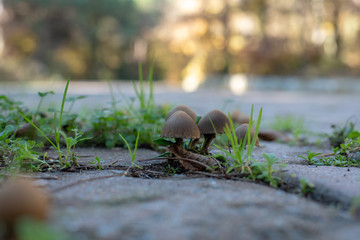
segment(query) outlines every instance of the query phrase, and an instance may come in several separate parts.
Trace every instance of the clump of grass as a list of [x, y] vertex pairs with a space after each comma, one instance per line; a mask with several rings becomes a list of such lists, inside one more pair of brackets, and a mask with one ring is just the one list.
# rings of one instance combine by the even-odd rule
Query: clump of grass
[[332, 133], [327, 135], [328, 138], [330, 142], [330, 145], [334, 147], [338, 147], [346, 141], [344, 140], [348, 138], [350, 139], [354, 139], [360, 136], [360, 134], [359, 132], [355, 130], [355, 124], [352, 122], [346, 122], [344, 126], [341, 127], [337, 125], [332, 125], [333, 131]]
[[307, 161], [311, 164], [313, 164], [318, 160], [315, 157], [319, 155], [321, 155], [321, 153], [316, 153], [309, 151], [307, 151], [307, 156], [305, 157], [306, 156], [296, 155], [299, 157]]
[[300, 181], [300, 193], [301, 195], [306, 197], [307, 196], [308, 196], [314, 192], [315, 186], [313, 183], [304, 178], [303, 177]]
[[[279, 162], [281, 160], [272, 153], [269, 154], [263, 154], [262, 156], [265, 158], [266, 162], [254, 161], [251, 165], [253, 174], [256, 178], [269, 183], [272, 187], [277, 187], [281, 180], [278, 176], [275, 176], [275, 173], [279, 171], [278, 169], [274, 168], [275, 164]], [[284, 164], [280, 164], [278, 166], [283, 168]]]
[[[246, 138], [244, 140], [238, 139], [235, 132], [233, 123], [231, 119], [230, 114], [229, 116], [230, 126], [227, 125], [225, 129], [225, 134], [227, 138], [230, 143], [232, 150], [231, 152], [224, 148], [218, 145], [215, 146], [228, 158], [233, 160], [232, 164], [228, 163], [227, 170], [228, 173], [235, 169], [235, 170], [243, 172], [247, 169], [251, 174], [250, 161], [250, 156], [255, 146], [256, 141], [256, 137], [258, 133], [260, 125], [262, 113], [262, 107], [260, 110], [255, 130], [255, 134], [252, 140], [251, 139], [250, 130], [253, 124], [253, 107], [252, 105], [250, 120]], [[246, 148], [247, 144], [249, 146]]]
[[[134, 91], [136, 95], [136, 99], [129, 99], [125, 97], [125, 105], [120, 109], [117, 108], [117, 101], [110, 82], [109, 85], [112, 99], [111, 104], [111, 108], [106, 108], [99, 110], [95, 110], [94, 114], [90, 117], [91, 124], [90, 131], [94, 135], [93, 142], [98, 145], [104, 145], [109, 148], [116, 146], [121, 146], [125, 144], [118, 134], [120, 131], [122, 136], [128, 142], [129, 146], [133, 146], [135, 144], [137, 132], [141, 132], [138, 143], [142, 147], [157, 149], [158, 145], [153, 140], [154, 136], [159, 136], [165, 116], [169, 109], [169, 106], [165, 105], [161, 106], [156, 106], [154, 101], [153, 86], [153, 66], [150, 67], [149, 73], [147, 81], [144, 81], [143, 76], [142, 65], [139, 63], [139, 84], [132, 82]], [[135, 100], [137, 100], [139, 104], [137, 107], [135, 104]], [[148, 89], [145, 88], [147, 84]]]
[[276, 115], [275, 120], [271, 123], [270, 124], [270, 128], [276, 130], [276, 131], [285, 132], [292, 134], [293, 138], [293, 140], [289, 142], [290, 145], [294, 145], [299, 143], [300, 141], [300, 136], [305, 133], [306, 133], [306, 130], [304, 124], [304, 118], [302, 117], [297, 117], [293, 115], [288, 114], [284, 116]]
[[276, 114], [275, 119], [270, 125], [271, 128], [278, 131], [285, 132], [293, 133], [296, 131], [303, 132], [305, 131], [304, 122], [304, 118], [302, 117], [297, 117], [293, 115], [288, 114], [284, 116], [277, 115]]
[[130, 153], [131, 163], [131, 167], [134, 167], [141, 168], [141, 167], [135, 164], [136, 157], [138, 145], [138, 142], [140, 133], [138, 131], [134, 147], [134, 150], [132, 151], [130, 146], [129, 144], [124, 137], [120, 134], [119, 135], [124, 142], [128, 149], [129, 155]]
[[[54, 113], [53, 122], [53, 129], [55, 137], [55, 143], [31, 120], [25, 116], [25, 114], [21, 111], [18, 113], [23, 117], [25, 121], [29, 123], [55, 148], [56, 152], [57, 151], [60, 163], [60, 166], [65, 166], [67, 167], [71, 165], [69, 159], [69, 155], [72, 148], [74, 153], [75, 145], [79, 142], [89, 138], [81, 138], [82, 134], [78, 133], [78, 129], [74, 129], [75, 137], [68, 137], [64, 131], [62, 131], [62, 123], [64, 108], [65, 103], [69, 85], [70, 81], [70, 78], [68, 78], [64, 91], [60, 109], [59, 120], [57, 117], [57, 112]], [[60, 137], [61, 135], [64, 138], [66, 145], [65, 159], [63, 159], [63, 152], [61, 148]], [[41, 101], [46, 94], [42, 94], [44, 95], [40, 95]]]
[[264, 159], [265, 157], [266, 162], [261, 162], [251, 157], [253, 151], [256, 143], [257, 135], [259, 131], [261, 121], [262, 113], [262, 108], [260, 109], [258, 117], [255, 128], [255, 133], [253, 138], [251, 138], [251, 132], [250, 130], [254, 124], [253, 117], [253, 106], [252, 106], [248, 130], [247, 131], [246, 136], [244, 140], [240, 139], [236, 136], [234, 126], [232, 121], [230, 115], [229, 116], [230, 126], [226, 126], [225, 133], [230, 144], [232, 151], [228, 151], [228, 150], [218, 145], [215, 146], [222, 152], [223, 158], [221, 159], [225, 159], [225, 163], [226, 173], [236, 172], [249, 174], [252, 179], [258, 179], [267, 182], [272, 186], [277, 187], [280, 181], [280, 179], [274, 175], [278, 170], [274, 168], [274, 164], [280, 160], [273, 154], [263, 154]]

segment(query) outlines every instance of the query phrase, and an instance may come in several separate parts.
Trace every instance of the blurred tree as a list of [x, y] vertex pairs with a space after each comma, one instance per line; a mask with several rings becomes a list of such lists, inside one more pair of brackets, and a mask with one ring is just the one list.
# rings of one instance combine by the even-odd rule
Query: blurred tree
[[[140, 10], [135, 0], [108, 0], [104, 1], [90, 0], [5, 0], [5, 6], [9, 17], [4, 27], [7, 33], [6, 46], [8, 54], [16, 56], [20, 59], [31, 58], [44, 64], [52, 73], [60, 73], [65, 76], [69, 75], [75, 78], [89, 79], [106, 78], [137, 78], [137, 62], [134, 58], [134, 47], [136, 40], [145, 38], [146, 30], [155, 25], [160, 14], [155, 9], [151, 12]], [[146, 60], [148, 52], [145, 48], [142, 60]]]
[[154, 32], [153, 39], [156, 44], [157, 58], [161, 60], [164, 69], [168, 69], [167, 75], [169, 79], [181, 79], [185, 82], [197, 81], [201, 83], [207, 74], [239, 73], [252, 74], [320, 74], [324, 75], [340, 73], [359, 73], [360, 57], [355, 56], [360, 54], [359, 40], [360, 34], [352, 34], [360, 31], [359, 0], [306, 0], [302, 1], [292, 0], [283, 1], [269, 0], [175, 0], [170, 2], [165, 12], [164, 18]]
[[[181, 79], [188, 82], [200, 84], [208, 75], [215, 74], [305, 74], [310, 75], [349, 74], [360, 73], [360, 0], [288, 0], [284, 1], [270, 0], [71, 0], [3, 0], [6, 11], [7, 20], [3, 25], [6, 61], [0, 58], [0, 75], [11, 77], [11, 73], [18, 78], [30, 77], [29, 70], [19, 75], [19, 62], [33, 70], [59, 74], [80, 79], [116, 78], [127, 79], [137, 78], [137, 65], [139, 61], [145, 61], [145, 69], [152, 51], [157, 65], [155, 74], [177, 82]], [[4, 68], [12, 70], [6, 72]]]

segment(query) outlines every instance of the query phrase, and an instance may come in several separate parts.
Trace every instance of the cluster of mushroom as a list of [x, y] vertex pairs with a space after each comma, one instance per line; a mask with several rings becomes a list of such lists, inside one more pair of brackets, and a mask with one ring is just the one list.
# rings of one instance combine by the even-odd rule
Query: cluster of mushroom
[[194, 145], [202, 135], [204, 138], [204, 142], [200, 151], [203, 154], [208, 154], [209, 145], [216, 136], [216, 134], [220, 134], [224, 133], [225, 126], [229, 124], [229, 120], [227, 116], [222, 112], [218, 110], [214, 110], [210, 112], [200, 119], [199, 123], [196, 125], [196, 118], [197, 116], [193, 110], [188, 107], [184, 105], [180, 105], [171, 110], [166, 116], [165, 123], [162, 129], [161, 137], [171, 138], [175, 138], [176, 142], [175, 143], [176, 145], [181, 146], [183, 142], [183, 139], [192, 139], [193, 141], [191, 145]]
[[[170, 151], [176, 147], [178, 149], [183, 147], [183, 139], [191, 139], [188, 149], [191, 150], [195, 150], [195, 146], [199, 141], [200, 137], [204, 138], [202, 146], [198, 151], [204, 155], [209, 155], [209, 147], [212, 141], [216, 136], [216, 134], [223, 134], [225, 131], [226, 125], [230, 125], [229, 118], [224, 113], [219, 110], [215, 110], [211, 111], [201, 118], [197, 125], [196, 123], [197, 115], [193, 110], [184, 105], [180, 105], [170, 110], [166, 117], [164, 126], [161, 133], [161, 137], [171, 138], [175, 138], [176, 141], [171, 148], [169, 148]], [[234, 130], [239, 140], [245, 141], [249, 125], [250, 117], [246, 116], [238, 111], [232, 113], [231, 115], [232, 121], [241, 125]], [[251, 127], [250, 132], [251, 142], [254, 137], [256, 131]], [[255, 145], [259, 147], [259, 139], [256, 135], [256, 141]]]

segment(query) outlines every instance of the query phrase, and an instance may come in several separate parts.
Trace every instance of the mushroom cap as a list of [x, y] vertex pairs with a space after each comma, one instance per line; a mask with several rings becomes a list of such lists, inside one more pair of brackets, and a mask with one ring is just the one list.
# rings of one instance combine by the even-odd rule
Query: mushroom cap
[[224, 113], [219, 110], [213, 110], [205, 115], [205, 116], [201, 118], [198, 124], [201, 134], [209, 134], [224, 133], [225, 129], [225, 126], [228, 125], [230, 126], [230, 122], [228, 118]]
[[179, 105], [168, 112], [165, 118], [165, 121], [167, 121], [171, 115], [175, 113], [177, 111], [182, 111], [189, 115], [192, 119], [196, 122], [197, 115], [196, 114], [193, 110], [185, 105]]
[[250, 122], [250, 118], [249, 116], [244, 114], [238, 110], [233, 110], [235, 111], [231, 112], [231, 118], [234, 123], [242, 124], [244, 123], [248, 123]]
[[7, 182], [1, 187], [0, 192], [0, 222], [4, 222], [13, 224], [18, 220], [23, 217], [29, 217], [35, 219], [44, 221], [47, 217], [49, 211], [50, 203], [50, 199], [48, 195], [38, 188], [33, 185], [30, 181], [20, 180], [12, 180]]
[[176, 111], [175, 113], [171, 115], [167, 121], [164, 124], [163, 129], [162, 127], [161, 137], [176, 138], [184, 138], [195, 139], [200, 138], [200, 132], [198, 127], [195, 122], [188, 114], [183, 111]]
[[[243, 142], [246, 136], [247, 131], [249, 127], [249, 124], [243, 123], [245, 124], [242, 124], [238, 127], [235, 129], [235, 133], [239, 140], [241, 139]], [[255, 130], [256, 129], [252, 128], [250, 130], [250, 136], [251, 140], [249, 141], [252, 141], [255, 134]], [[258, 137], [257, 137], [255, 145], [257, 146], [259, 145], [259, 141]]]

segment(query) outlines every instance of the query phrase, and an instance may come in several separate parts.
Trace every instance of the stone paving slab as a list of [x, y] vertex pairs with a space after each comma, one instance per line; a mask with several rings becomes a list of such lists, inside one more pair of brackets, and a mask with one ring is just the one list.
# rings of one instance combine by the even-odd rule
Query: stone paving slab
[[[71, 233], [78, 239], [119, 239], [119, 235], [124, 239], [274, 239], [316, 239], [325, 238], [347, 229], [351, 233], [341, 237], [328, 239], [352, 239], [358, 232], [359, 222], [346, 214], [292, 194], [257, 184], [239, 181], [217, 180], [209, 178], [193, 179], [178, 179], [156, 180], [140, 179], [125, 177], [116, 177], [108, 179], [86, 182], [54, 194], [54, 202], [53, 223]], [[64, 174], [62, 178], [74, 180], [80, 175]], [[89, 172], [86, 176], [98, 176], [98, 172]], [[113, 173], [102, 172], [101, 175]]]
[[[350, 216], [348, 212], [312, 201], [299, 196], [258, 184], [241, 181], [220, 180], [208, 178], [186, 179], [179, 176], [172, 179], [141, 179], [125, 177], [117, 177], [81, 183], [54, 194], [54, 208], [52, 214], [52, 224], [73, 234], [74, 239], [119, 239], [119, 235], [124, 239], [304, 239], [357, 239], [360, 234], [360, 221]], [[344, 124], [351, 116], [356, 122], [360, 117], [360, 95], [352, 94], [334, 94], [298, 92], [280, 92], [276, 91], [258, 92], [248, 92], [240, 96], [234, 95], [228, 91], [218, 88], [203, 89], [195, 93], [185, 93], [178, 89], [155, 88], [155, 99], [158, 104], [185, 104], [193, 108], [200, 116], [215, 108], [225, 111], [239, 109], [246, 113], [250, 112], [251, 104], [255, 105], [255, 115], [263, 107], [263, 127], [279, 115], [290, 114], [305, 118], [305, 127], [310, 131], [331, 132], [330, 124]], [[359, 195], [359, 169], [352, 168], [318, 167], [306, 166], [306, 162], [296, 155], [305, 155], [306, 151], [325, 152], [325, 148], [290, 146], [277, 143], [261, 143], [262, 148], [256, 148], [253, 155], [260, 160], [263, 153], [273, 153], [287, 164], [286, 180], [305, 178], [315, 184], [315, 191], [327, 191], [338, 196], [339, 200], [349, 205], [352, 197]], [[85, 171], [78, 173], [55, 173], [60, 179], [47, 181], [50, 191], [78, 180], [96, 176], [116, 174], [120, 171]], [[106, 150], [102, 149], [78, 149], [81, 155], [89, 155], [102, 157], [103, 163], [108, 164], [118, 160], [129, 165], [128, 151], [121, 149]], [[76, 104], [75, 112], [82, 108], [89, 108], [94, 103], [99, 107], [106, 105], [110, 100], [110, 94], [94, 94]], [[31, 107], [37, 104], [38, 98], [33, 93], [26, 95], [12, 95]], [[139, 149], [138, 158], [147, 158], [158, 154], [153, 151]], [[130, 87], [121, 88], [126, 97], [136, 96]], [[48, 99], [47, 103], [59, 104], [60, 93]], [[83, 95], [75, 88], [70, 88], [70, 95]]]
[[[354, 239], [359, 232], [360, 221], [351, 217], [348, 212], [314, 202], [299, 195], [287, 193], [281, 190], [250, 182], [223, 180], [208, 178], [188, 178], [181, 175], [166, 179], [143, 179], [119, 176], [80, 183], [53, 194], [54, 208], [52, 215], [52, 224], [65, 230], [78, 239], [117, 239], [120, 235], [125, 239], [287, 239]], [[293, 173], [299, 178], [305, 178], [319, 186], [327, 186], [329, 192], [338, 194], [344, 199], [349, 199], [358, 193], [357, 180], [359, 176], [359, 169], [354, 169], [327, 167], [327, 168], [307, 166], [296, 158], [296, 154], [305, 154], [307, 147], [291, 147], [285, 144], [264, 142], [262, 148], [255, 148], [254, 157], [259, 159], [263, 152], [273, 152], [284, 159], [287, 164], [288, 176]], [[50, 190], [84, 179], [117, 174], [122, 171], [110, 171], [85, 171], [78, 173], [55, 173], [60, 179], [47, 181]], [[104, 165], [117, 160], [122, 164], [130, 164], [128, 152], [124, 149], [118, 148], [109, 150], [80, 148], [78, 150], [80, 155], [102, 156]], [[138, 158], [146, 158], [156, 156], [157, 152], [141, 149]], [[323, 171], [311, 171], [315, 169], [323, 169]]]

